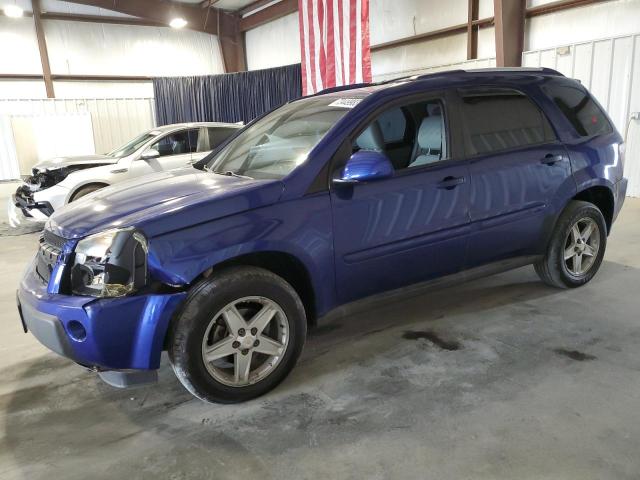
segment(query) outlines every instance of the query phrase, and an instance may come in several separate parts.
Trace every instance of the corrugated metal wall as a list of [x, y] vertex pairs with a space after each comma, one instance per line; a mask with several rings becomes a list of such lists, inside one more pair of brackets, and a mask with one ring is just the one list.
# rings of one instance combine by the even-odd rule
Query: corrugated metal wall
[[93, 141], [96, 153], [105, 153], [119, 146], [138, 134], [155, 126], [155, 120], [153, 100], [149, 98], [112, 98], [110, 99], [70, 99], [0, 100], [0, 180], [14, 179], [19, 176], [19, 170], [10, 118], [18, 116], [36, 116], [59, 115], [77, 113], [90, 113], [93, 127]]
[[640, 112], [640, 34], [636, 34], [568, 45], [560, 47], [524, 52], [522, 65], [530, 67], [548, 67], [556, 69], [567, 76], [578, 79], [593, 93], [609, 114], [620, 132], [624, 135], [627, 131], [627, 149], [625, 173], [630, 182], [628, 196], [640, 196], [640, 120], [629, 120], [633, 112]]

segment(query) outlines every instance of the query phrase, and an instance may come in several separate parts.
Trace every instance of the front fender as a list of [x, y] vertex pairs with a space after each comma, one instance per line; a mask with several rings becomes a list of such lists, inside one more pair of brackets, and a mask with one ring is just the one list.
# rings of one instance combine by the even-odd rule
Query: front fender
[[113, 174], [109, 173], [115, 168], [115, 165], [107, 165], [103, 166], [78, 170], [70, 173], [63, 181], [58, 184], [68, 190], [68, 193], [63, 204], [67, 204], [78, 189], [91, 184], [103, 184], [107, 186], [111, 185], [114, 181]]
[[328, 192], [315, 195], [238, 214], [155, 237], [149, 239], [149, 266], [151, 276], [164, 283], [177, 286], [188, 286], [206, 270], [229, 260], [248, 254], [258, 254], [262, 252], [275, 252], [287, 254], [294, 257], [304, 265], [313, 285], [318, 313], [322, 314], [335, 305], [333, 250], [330, 203]]

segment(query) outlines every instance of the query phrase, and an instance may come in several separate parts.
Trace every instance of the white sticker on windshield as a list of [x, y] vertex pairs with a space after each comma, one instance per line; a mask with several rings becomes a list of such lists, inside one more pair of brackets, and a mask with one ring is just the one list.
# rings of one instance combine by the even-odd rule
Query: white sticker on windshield
[[362, 100], [361, 98], [341, 98], [337, 100], [328, 105], [330, 107], [355, 108], [354, 107], [358, 105]]

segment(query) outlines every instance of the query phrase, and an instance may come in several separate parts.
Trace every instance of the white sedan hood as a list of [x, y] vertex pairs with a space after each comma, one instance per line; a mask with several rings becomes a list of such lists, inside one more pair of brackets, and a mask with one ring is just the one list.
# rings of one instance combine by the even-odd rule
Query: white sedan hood
[[33, 167], [33, 173], [44, 172], [44, 171], [53, 170], [64, 167], [83, 165], [91, 166], [90, 165], [98, 166], [108, 164], [113, 164], [117, 163], [119, 159], [105, 155], [87, 155], [81, 156], [58, 157], [43, 161], [37, 164]]

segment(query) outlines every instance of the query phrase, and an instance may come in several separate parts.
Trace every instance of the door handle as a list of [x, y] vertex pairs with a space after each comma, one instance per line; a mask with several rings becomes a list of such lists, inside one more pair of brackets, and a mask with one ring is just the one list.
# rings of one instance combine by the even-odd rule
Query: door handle
[[548, 153], [541, 161], [541, 163], [548, 165], [553, 165], [558, 162], [563, 161], [565, 157], [563, 155], [559, 154], [554, 154]]
[[461, 184], [465, 183], [465, 177], [458, 177], [448, 176], [441, 181], [437, 183], [437, 188], [450, 190], [456, 187]]

